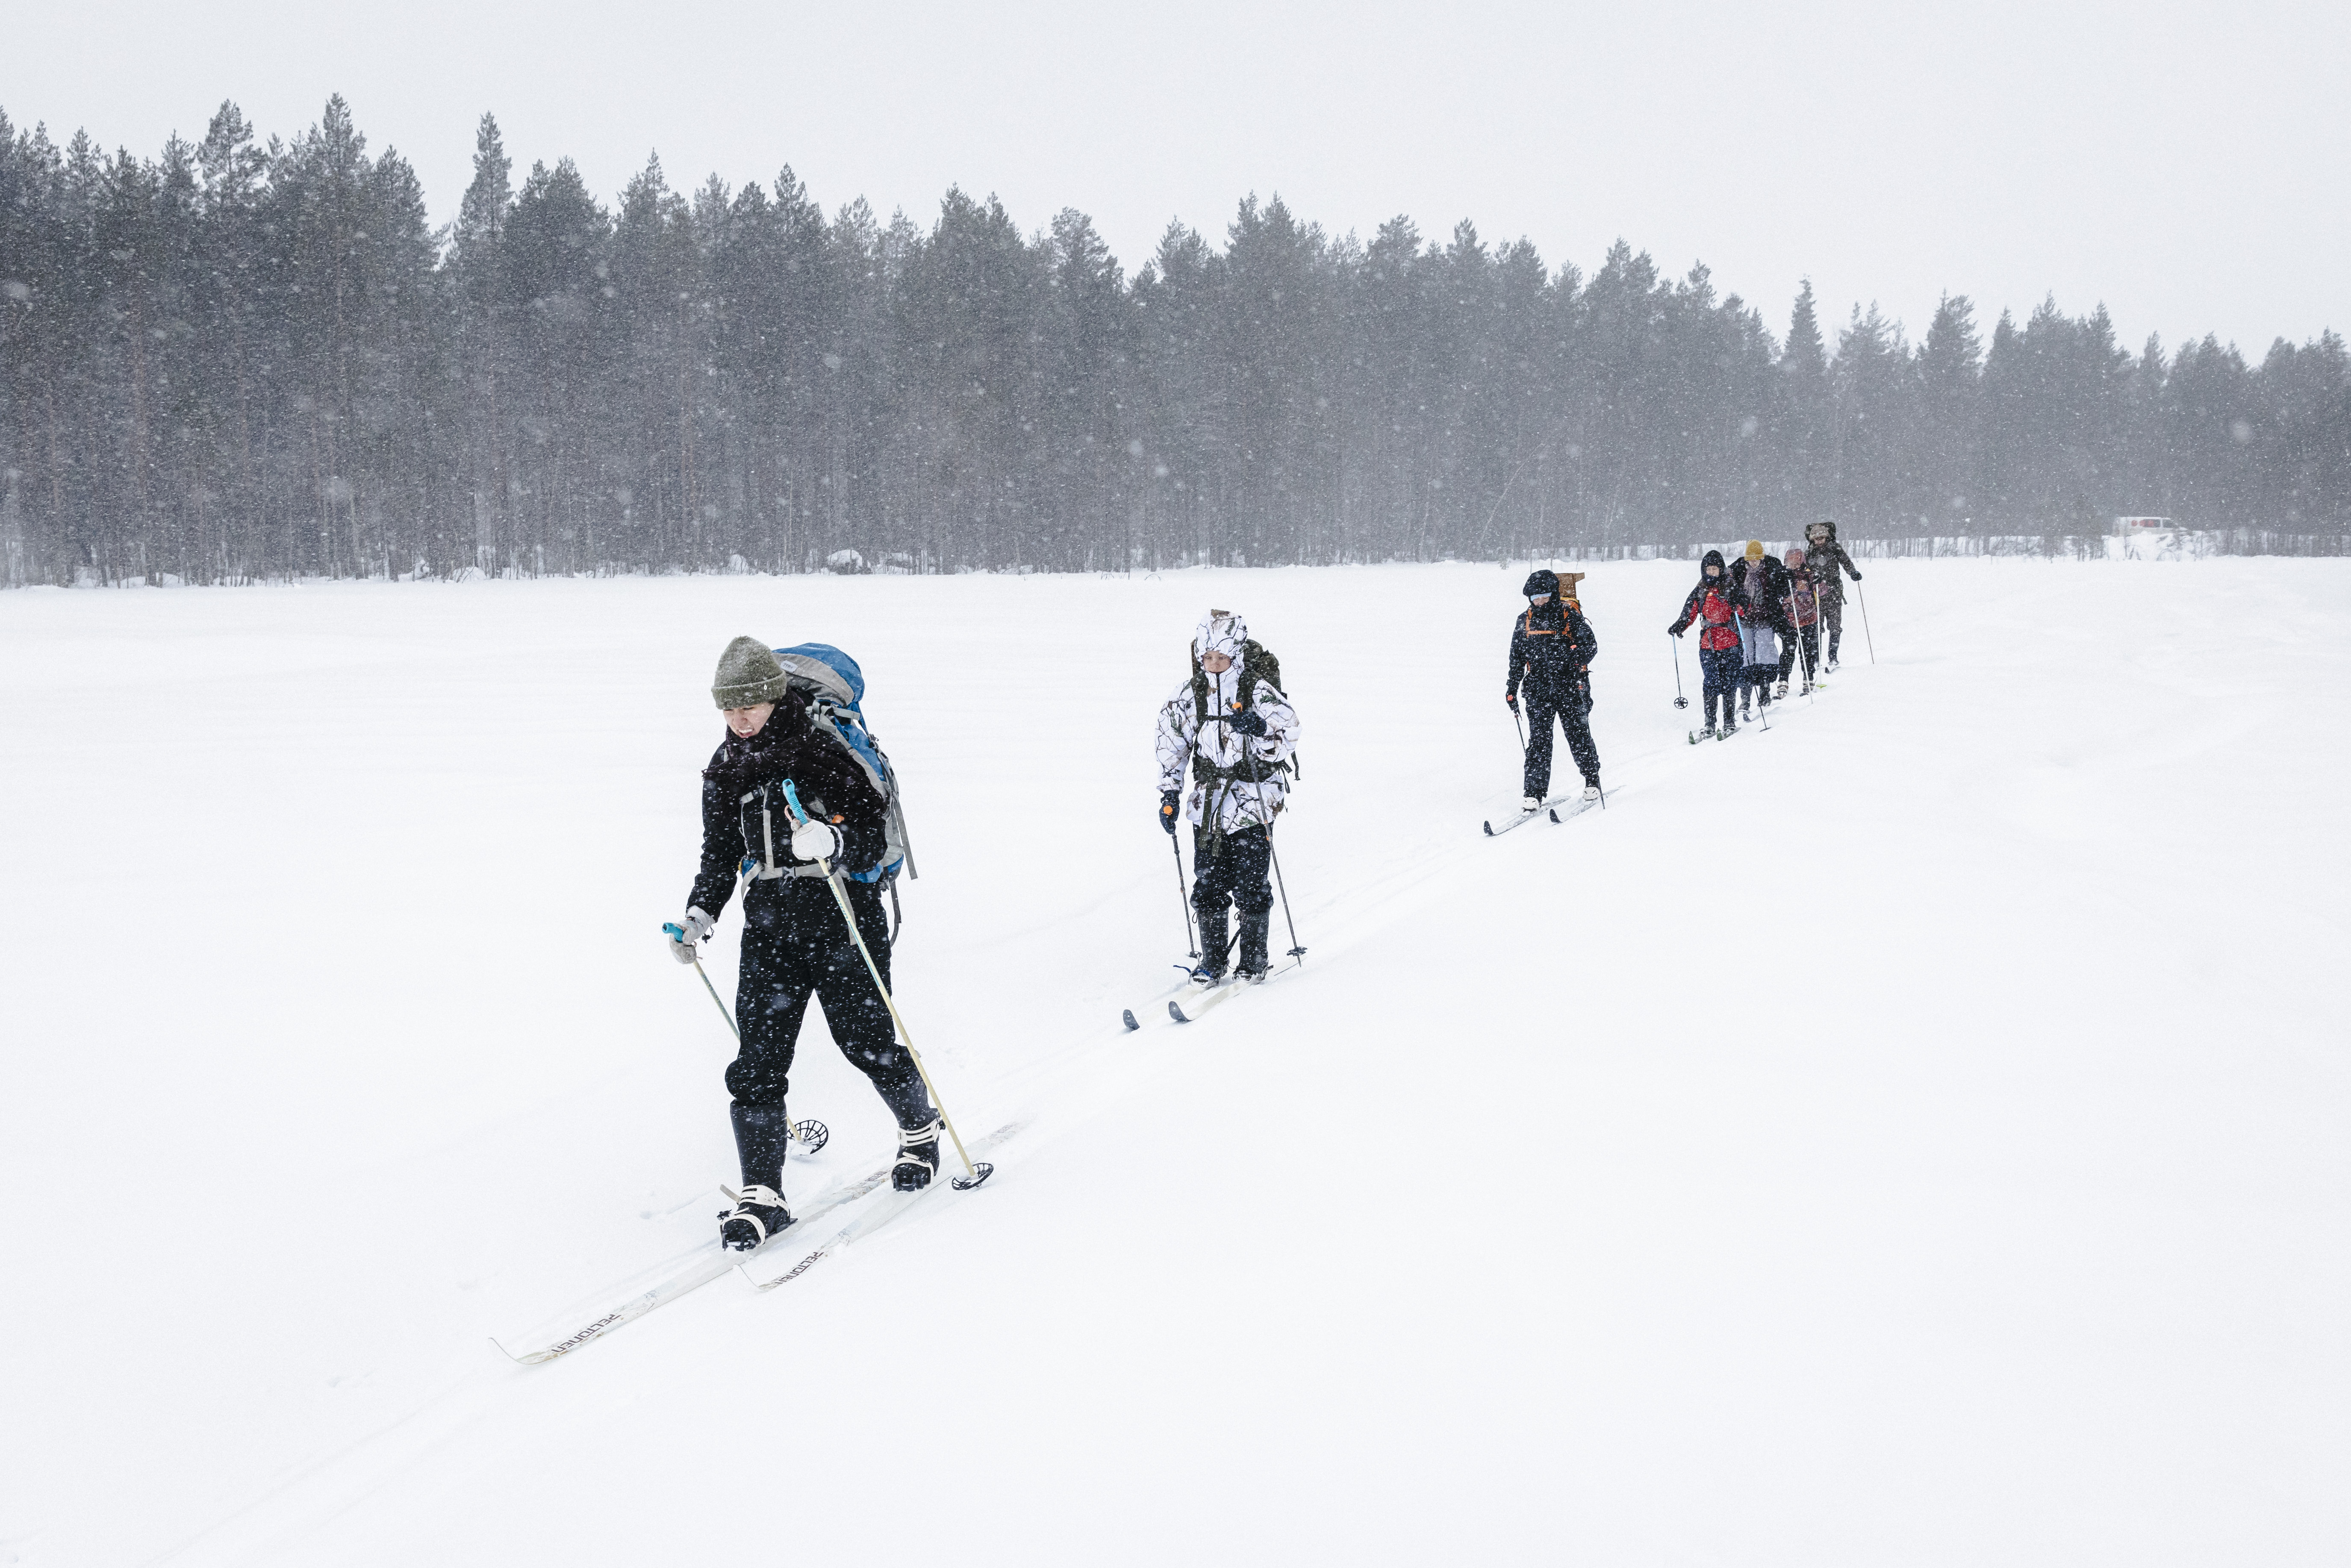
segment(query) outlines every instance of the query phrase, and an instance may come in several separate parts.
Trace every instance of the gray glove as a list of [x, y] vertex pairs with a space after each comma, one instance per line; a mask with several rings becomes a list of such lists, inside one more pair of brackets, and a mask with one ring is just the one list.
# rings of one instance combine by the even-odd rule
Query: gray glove
[[691, 964], [696, 962], [699, 945], [709, 938], [715, 929], [714, 918], [697, 907], [690, 907], [681, 925], [664, 925], [673, 957], [681, 964]]

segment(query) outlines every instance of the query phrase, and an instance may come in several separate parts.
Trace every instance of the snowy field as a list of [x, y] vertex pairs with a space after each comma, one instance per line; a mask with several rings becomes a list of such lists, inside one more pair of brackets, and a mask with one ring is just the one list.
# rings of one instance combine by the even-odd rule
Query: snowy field
[[[1833, 689], [1724, 745], [1688, 747], [1663, 630], [1694, 573], [1682, 562], [1599, 565], [1585, 586], [1609, 809], [1489, 842], [1478, 824], [1515, 800], [1518, 747], [1499, 692], [1521, 564], [1055, 578], [679, 580], [0, 595], [0, 1564], [1249, 1563], [2326, 1564], [2351, 1559], [2351, 1033], [2342, 1021], [2350, 729], [2331, 706], [2351, 627], [2351, 562], [2224, 559], [2183, 563], [1869, 562], [1874, 667], [1855, 618]], [[898, 961], [904, 1010], [967, 1136], [1023, 1119], [985, 1190], [946, 1194], [771, 1294], [730, 1276], [555, 1364], [521, 1370], [493, 1350], [573, 1322], [710, 1239], [733, 1159], [720, 1074], [732, 1045], [701, 987], [662, 951], [693, 873], [716, 653], [742, 632], [842, 644], [864, 662], [872, 721], [903, 770], [919, 866]], [[1207, 607], [1238, 608], [1280, 656], [1303, 720], [1303, 779], [1279, 840], [1307, 967], [1185, 1029], [1148, 1015], [1182, 948], [1174, 867], [1154, 818], [1151, 722]], [[810, 1014], [793, 1097], [835, 1140], [786, 1180], [802, 1197], [887, 1155], [890, 1123]], [[712, 971], [731, 990], [737, 909], [727, 909]]]

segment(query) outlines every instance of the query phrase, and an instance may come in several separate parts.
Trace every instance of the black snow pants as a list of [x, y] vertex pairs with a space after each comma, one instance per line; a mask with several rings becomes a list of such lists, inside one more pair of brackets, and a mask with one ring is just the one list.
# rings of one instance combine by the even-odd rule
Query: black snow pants
[[[903, 1128], [929, 1122], [931, 1106], [917, 1069], [896, 1039], [893, 1022], [824, 879], [793, 877], [749, 883], [744, 900], [745, 921], [736, 1010], [741, 1038], [739, 1053], [725, 1072], [727, 1088], [738, 1105], [783, 1105], [799, 1034], [811, 994], [819, 998], [834, 1041], [847, 1059], [870, 1079]], [[844, 882], [862, 935], [886, 982], [891, 975], [887, 920], [880, 885]]]
[[1838, 659], [1842, 630], [1842, 593], [1834, 596], [1822, 595], [1820, 601], [1821, 619], [1827, 630], [1826, 659], [1834, 664]]
[[1601, 763], [1587, 723], [1590, 706], [1583, 687], [1572, 685], [1560, 693], [1530, 685], [1527, 692], [1527, 715], [1530, 729], [1524, 769], [1523, 794], [1541, 800], [1548, 795], [1553, 758], [1553, 718], [1565, 733], [1572, 756], [1585, 784], [1597, 785]]
[[1213, 836], [1207, 828], [1195, 829], [1195, 877], [1191, 897], [1198, 918], [1204, 963], [1213, 974], [1226, 972], [1228, 903], [1239, 910], [1239, 968], [1260, 973], [1266, 969], [1270, 913], [1274, 898], [1270, 878], [1271, 850], [1269, 827], [1259, 824]]
[[1736, 645], [1724, 649], [1700, 649], [1700, 661], [1704, 675], [1704, 706], [1708, 727], [1714, 727], [1717, 723], [1717, 709], [1719, 705], [1722, 725], [1732, 725], [1735, 721], [1736, 694], [1744, 680], [1743, 653]]
[[1799, 626], [1796, 638], [1788, 641], [1782, 662], [1782, 680], [1789, 678], [1792, 662], [1797, 661], [1801, 643], [1801, 662], [1795, 664], [1796, 672], [1809, 681], [1817, 681], [1820, 675], [1819, 626], [1816, 622]]

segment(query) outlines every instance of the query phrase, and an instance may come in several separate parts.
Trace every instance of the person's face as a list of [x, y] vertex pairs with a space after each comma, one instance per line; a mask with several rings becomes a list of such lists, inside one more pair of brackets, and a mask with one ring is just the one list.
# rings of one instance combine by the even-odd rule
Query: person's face
[[1717, 579], [1720, 576], [1722, 568], [1713, 565], [1708, 565], [1704, 570], [1704, 575], [1710, 580]]
[[774, 703], [761, 703], [747, 706], [724, 710], [724, 718], [731, 732], [740, 738], [749, 738], [759, 733], [775, 711]]
[[1201, 665], [1204, 671], [1212, 674], [1220, 674], [1229, 669], [1232, 662], [1229, 656], [1221, 653], [1213, 651], [1201, 655]]
[[1807, 538], [1815, 544], [1824, 543], [1827, 534], [1825, 528], [1818, 524], [1808, 527]]

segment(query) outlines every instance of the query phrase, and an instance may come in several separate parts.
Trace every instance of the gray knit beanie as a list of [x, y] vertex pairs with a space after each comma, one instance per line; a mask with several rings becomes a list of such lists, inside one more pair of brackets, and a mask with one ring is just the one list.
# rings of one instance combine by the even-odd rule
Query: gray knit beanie
[[716, 705], [721, 711], [780, 701], [789, 688], [784, 670], [768, 647], [750, 636], [738, 636], [726, 646], [718, 663], [712, 690]]

